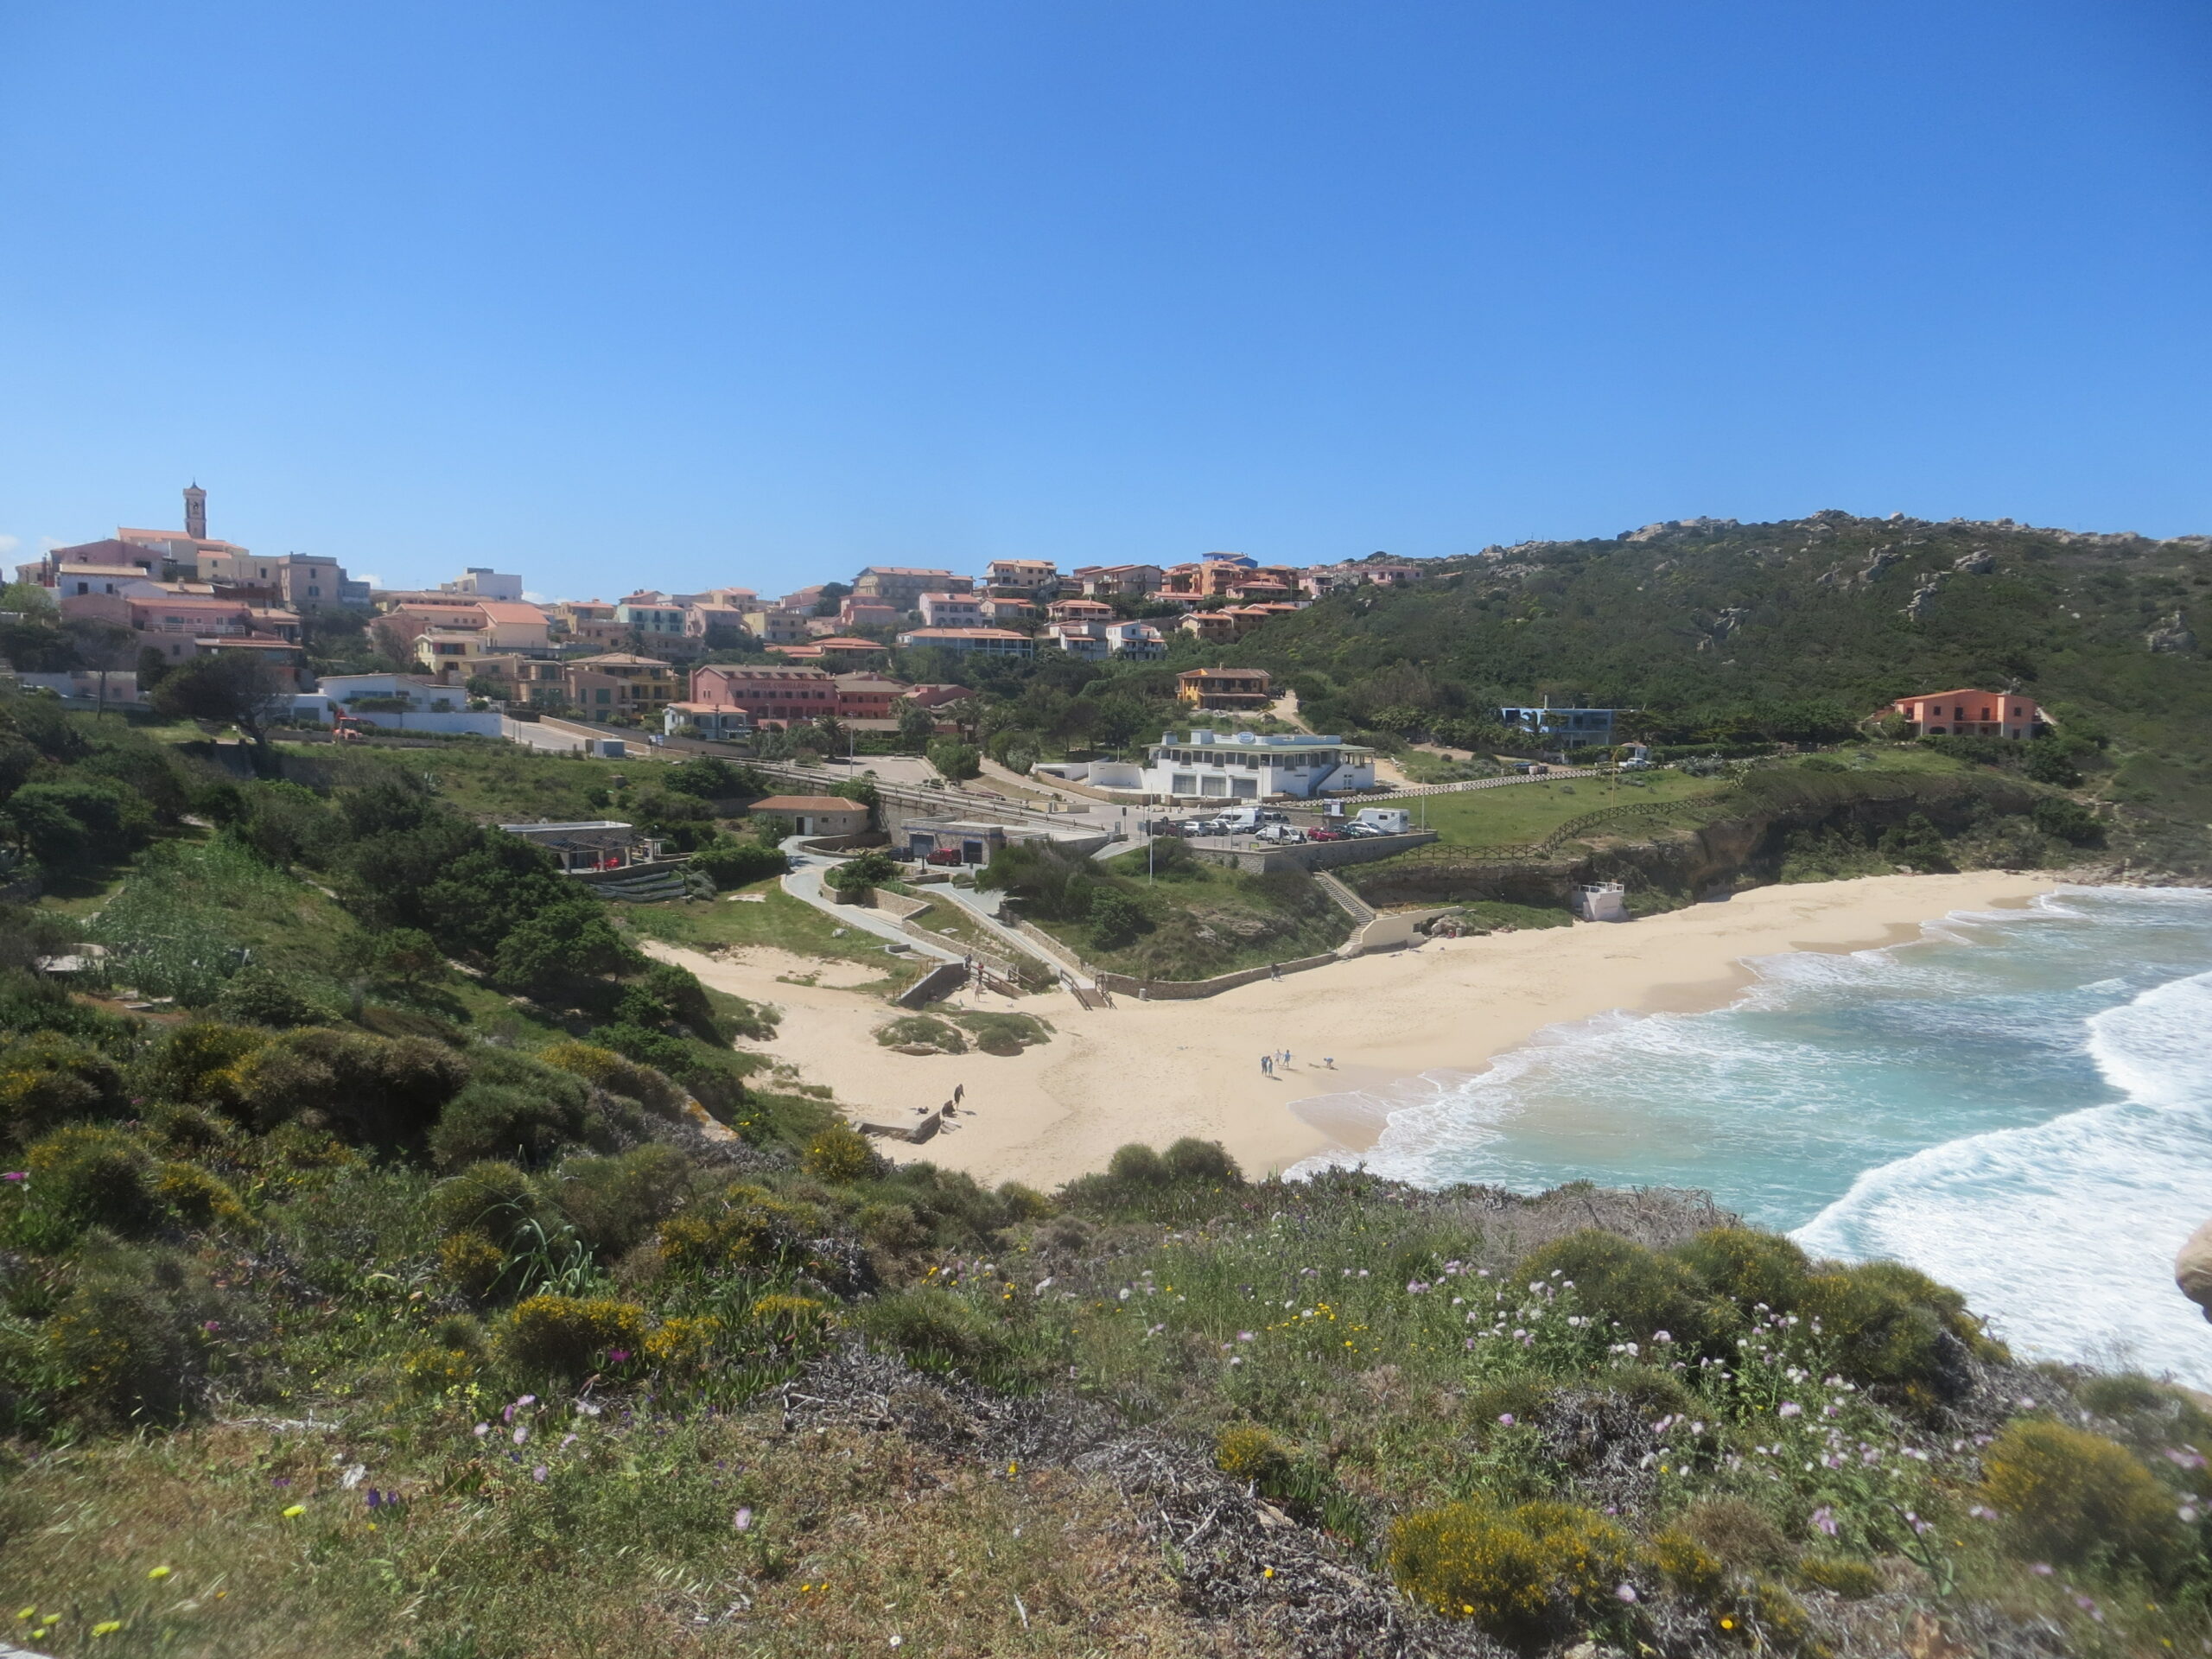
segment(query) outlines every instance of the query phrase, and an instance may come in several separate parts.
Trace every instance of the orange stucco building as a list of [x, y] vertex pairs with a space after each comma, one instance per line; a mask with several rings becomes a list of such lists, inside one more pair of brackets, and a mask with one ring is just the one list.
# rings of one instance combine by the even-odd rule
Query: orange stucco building
[[2021, 695], [1961, 689], [1898, 699], [1892, 709], [1913, 724], [1915, 734], [1975, 735], [2025, 740], [2037, 735], [2049, 723], [2036, 701]]

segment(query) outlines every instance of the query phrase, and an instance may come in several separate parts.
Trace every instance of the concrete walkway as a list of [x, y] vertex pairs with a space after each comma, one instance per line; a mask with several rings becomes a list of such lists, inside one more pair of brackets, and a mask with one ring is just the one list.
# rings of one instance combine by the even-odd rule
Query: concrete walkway
[[842, 904], [824, 888], [823, 875], [842, 859], [801, 849], [805, 837], [787, 837], [780, 845], [793, 867], [781, 880], [782, 891], [830, 916], [841, 925], [877, 936], [890, 943], [898, 944], [914, 954], [956, 963], [965, 959], [957, 949], [938, 947], [903, 931], [894, 922], [869, 908]]

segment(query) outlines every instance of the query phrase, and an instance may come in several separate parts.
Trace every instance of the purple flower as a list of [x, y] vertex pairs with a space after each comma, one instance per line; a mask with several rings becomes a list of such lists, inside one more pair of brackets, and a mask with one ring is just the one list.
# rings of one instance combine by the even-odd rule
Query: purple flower
[[540, 1464], [533, 1468], [532, 1474], [533, 1480], [541, 1484], [546, 1482], [549, 1478], [549, 1469], [547, 1465]]
[[1815, 1509], [1810, 1517], [1811, 1526], [1828, 1537], [1837, 1536], [1839, 1525], [1831, 1506], [1824, 1504]]
[[512, 1437], [513, 1444], [519, 1446], [526, 1442], [530, 1435], [529, 1427], [525, 1425], [518, 1425], [513, 1429]]
[[11, 1172], [0, 1173], [0, 1179], [14, 1182], [26, 1182], [29, 1178], [29, 1173], [24, 1171], [15, 1171]]
[[1515, 1422], [1514, 1414], [1505, 1413], [1499, 1415], [1497, 1421], [1502, 1426], [1513, 1426]]
[[488, 1434], [489, 1426], [488, 1422], [480, 1422], [474, 1427], [472, 1433], [480, 1439], [485, 1437]]
[[1636, 1604], [1639, 1599], [1637, 1593], [1631, 1585], [1623, 1582], [1617, 1586], [1614, 1594], [1618, 1600], [1629, 1604]]
[[619, 1350], [609, 1351], [607, 1357], [609, 1363], [618, 1365], [626, 1363], [631, 1356], [629, 1351]]
[[1783, 1419], [1791, 1419], [1802, 1415], [1802, 1408], [1798, 1403], [1792, 1402], [1784, 1402], [1777, 1408], [1777, 1415]]
[[202, 1326], [203, 1332], [211, 1333], [220, 1330], [220, 1321], [209, 1320], [204, 1322]]
[[1237, 1341], [1245, 1343], [1252, 1342], [1255, 1338], [1255, 1334], [1248, 1331], [1242, 1331], [1237, 1333]]
[[753, 1519], [753, 1512], [750, 1506], [738, 1508], [733, 1517], [734, 1530], [742, 1534], [748, 1530]]

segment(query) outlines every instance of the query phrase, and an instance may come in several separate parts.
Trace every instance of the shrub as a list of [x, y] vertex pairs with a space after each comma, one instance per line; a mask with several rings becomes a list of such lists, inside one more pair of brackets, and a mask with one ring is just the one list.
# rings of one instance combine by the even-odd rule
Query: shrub
[[1143, 907], [1136, 900], [1116, 887], [1101, 885], [1091, 889], [1087, 916], [1094, 942], [1101, 950], [1119, 950], [1131, 944], [1150, 925]]
[[673, 1116], [682, 1109], [685, 1092], [658, 1071], [635, 1062], [610, 1049], [574, 1040], [550, 1045], [536, 1056], [543, 1063], [580, 1077], [607, 1092], [634, 1100], [648, 1110], [663, 1116]]
[[430, 1217], [441, 1235], [449, 1237], [465, 1233], [480, 1236], [504, 1251], [522, 1246], [543, 1230], [545, 1221], [537, 1192], [525, 1175], [512, 1164], [486, 1160], [473, 1165], [434, 1188], [429, 1198]]
[[116, 1065], [96, 1050], [55, 1031], [37, 1031], [0, 1046], [0, 1130], [22, 1143], [71, 1121], [118, 1116], [125, 1105], [121, 1075]]
[[665, 1223], [660, 1230], [660, 1255], [669, 1267], [702, 1271], [755, 1271], [774, 1268], [796, 1249], [800, 1236], [810, 1230], [801, 1211], [747, 1183], [733, 1183], [716, 1200], [691, 1205]]
[[1809, 1275], [1799, 1310], [1820, 1320], [1823, 1330], [1837, 1344], [1838, 1363], [1844, 1375], [1859, 1384], [1893, 1388], [1910, 1405], [1923, 1408], [1961, 1396], [1972, 1382], [1968, 1359], [1976, 1353], [1994, 1357], [2004, 1351], [1982, 1335], [1959, 1294], [1898, 1262], [1872, 1262], [1848, 1268], [1830, 1268]]
[[681, 1154], [667, 1146], [650, 1145], [613, 1156], [571, 1158], [556, 1174], [540, 1182], [541, 1188], [583, 1241], [603, 1262], [616, 1259], [643, 1241], [685, 1198], [689, 1165]]
[[1762, 1302], [1775, 1310], [1792, 1311], [1801, 1305], [1812, 1268], [1802, 1250], [1788, 1238], [1738, 1226], [1707, 1230], [1674, 1251], [1713, 1292], [1748, 1308]]
[[213, 1005], [213, 1011], [224, 1020], [274, 1028], [286, 1028], [318, 1024], [328, 1016], [299, 992], [292, 981], [266, 969], [248, 966], [226, 982]]
[[1764, 1512], [1742, 1497], [1718, 1497], [1701, 1499], [1688, 1507], [1675, 1524], [1682, 1534], [1729, 1567], [1741, 1570], [1765, 1569], [1786, 1563], [1794, 1554], [1777, 1527]]
[[1524, 1281], [1545, 1280], [1555, 1271], [1572, 1282], [1583, 1308], [1602, 1319], [1618, 1321], [1630, 1337], [1646, 1342], [1656, 1331], [1666, 1330], [1677, 1342], [1706, 1343], [1729, 1332], [1736, 1322], [1735, 1310], [1704, 1296], [1694, 1276], [1681, 1263], [1615, 1235], [1588, 1228], [1542, 1247], [1523, 1260], [1515, 1271]]
[[1882, 836], [1878, 848], [1883, 857], [1895, 863], [1903, 863], [1919, 872], [1949, 872], [1954, 868], [1942, 836], [1924, 814], [1914, 812], [1904, 823], [1891, 826]]
[[863, 1136], [848, 1124], [839, 1123], [826, 1128], [810, 1141], [801, 1160], [805, 1171], [817, 1179], [837, 1185], [849, 1185], [878, 1173], [881, 1161]]
[[189, 1162], [172, 1161], [162, 1164], [155, 1180], [155, 1195], [163, 1205], [190, 1225], [204, 1228], [217, 1225], [237, 1227], [248, 1224], [250, 1218], [232, 1187], [214, 1175]]
[[2076, 1390], [2076, 1398], [2084, 1408], [2100, 1415], [2117, 1420], [2154, 1409], [2166, 1403], [2170, 1396], [2152, 1380], [2136, 1372], [2094, 1376]]
[[1001, 1326], [964, 1299], [941, 1288], [925, 1287], [899, 1291], [880, 1300], [861, 1316], [861, 1325], [868, 1336], [897, 1350], [917, 1368], [940, 1372], [963, 1371], [986, 1381], [1004, 1374], [1013, 1358], [1013, 1347]]
[[69, 1395], [74, 1403], [115, 1420], [173, 1421], [186, 1410], [200, 1369], [198, 1351], [176, 1310], [156, 1286], [122, 1274], [98, 1273], [79, 1283], [44, 1328], [56, 1366], [72, 1379]]
[[188, 1103], [232, 1107], [236, 1101], [233, 1067], [270, 1040], [267, 1033], [199, 1020], [175, 1029], [156, 1052], [147, 1068], [147, 1091], [157, 1097]]
[[861, 902], [873, 888], [895, 879], [898, 868], [888, 855], [879, 849], [870, 849], [832, 867], [823, 879], [846, 902]]
[[1984, 1457], [1984, 1492], [2025, 1547], [2052, 1560], [2075, 1564], [2100, 1555], [2137, 1565], [2158, 1577], [2181, 1565], [2186, 1543], [2176, 1522], [2175, 1505], [2148, 1469], [2121, 1445], [2093, 1433], [2045, 1421], [2017, 1420], [2002, 1430]]
[[895, 1203], [874, 1203], [863, 1206], [855, 1217], [855, 1225], [861, 1236], [872, 1246], [895, 1254], [918, 1249], [930, 1243], [931, 1230], [922, 1222], [910, 1205]]
[[1167, 1185], [1174, 1179], [1166, 1162], [1154, 1148], [1142, 1143], [1128, 1143], [1117, 1149], [1109, 1160], [1108, 1173], [1113, 1179], [1134, 1187], [1152, 1188]]
[[[318, 1028], [289, 1032], [238, 1060], [222, 1082], [233, 1110], [264, 1130], [297, 1117], [312, 1128], [327, 1128], [349, 1142], [387, 1147], [416, 1147], [470, 1077], [469, 1062], [442, 1044], [416, 1037], [386, 1039], [354, 1032]], [[509, 1060], [497, 1051], [486, 1051], [477, 1064], [480, 1073]]]
[[565, 1145], [581, 1137], [587, 1125], [581, 1097], [552, 1097], [524, 1087], [477, 1081], [471, 1083], [445, 1107], [429, 1136], [430, 1149], [440, 1167], [449, 1169], [478, 1161], [510, 1157], [532, 1167], [548, 1161]]
[[1652, 1558], [1656, 1567], [1671, 1586], [1692, 1600], [1710, 1603], [1724, 1594], [1729, 1580], [1726, 1565], [1710, 1551], [1680, 1529], [1670, 1528], [1658, 1533], [1652, 1541]]
[[429, 1334], [429, 1342], [409, 1352], [401, 1362], [401, 1379], [409, 1389], [420, 1394], [435, 1394], [469, 1385], [475, 1380], [485, 1358], [483, 1332], [475, 1320], [467, 1316], [450, 1316], [440, 1320]]
[[1530, 1651], [1564, 1630], [1577, 1613], [1586, 1618], [1616, 1606], [1615, 1592], [1635, 1567], [1631, 1541], [1624, 1529], [1586, 1508], [1551, 1502], [1525, 1503], [1503, 1516], [1481, 1502], [1464, 1502], [1407, 1516], [1392, 1529], [1386, 1554], [1394, 1578], [1405, 1592], [1446, 1617], [1467, 1618], [1507, 1645]]
[[42, 1205], [79, 1224], [103, 1226], [126, 1236], [148, 1231], [159, 1222], [165, 1209], [156, 1190], [153, 1159], [138, 1141], [119, 1130], [75, 1125], [57, 1130], [32, 1145], [25, 1159], [32, 1195]]
[[1808, 1585], [1829, 1591], [1847, 1599], [1862, 1599], [1880, 1592], [1883, 1580], [1871, 1562], [1847, 1556], [1814, 1555], [1801, 1559], [1795, 1570], [1799, 1580]]
[[514, 1308], [504, 1333], [503, 1344], [509, 1359], [526, 1373], [570, 1376], [622, 1362], [642, 1348], [645, 1334], [645, 1312], [638, 1305], [610, 1299], [541, 1294], [526, 1299]]
[[1203, 1141], [1193, 1137], [1183, 1137], [1169, 1146], [1160, 1158], [1171, 1179], [1233, 1185], [1243, 1185], [1241, 1169], [1218, 1141]]
[[884, 1047], [912, 1045], [933, 1046], [946, 1053], [957, 1055], [965, 1052], [967, 1045], [961, 1031], [949, 1021], [927, 1014], [908, 1014], [893, 1020], [875, 1030], [875, 1039]]
[[2046, 797], [2036, 802], [2031, 816], [2035, 827], [2041, 834], [2078, 845], [2092, 845], [2102, 842], [2105, 830], [2090, 810], [2071, 799], [2063, 797]]
[[1263, 1427], [1243, 1423], [1224, 1431], [1215, 1443], [1215, 1466], [1235, 1479], [1249, 1482], [1262, 1492], [1271, 1495], [1287, 1484], [1295, 1464], [1291, 1449]]
[[646, 1361], [657, 1370], [671, 1372], [695, 1372], [705, 1370], [716, 1358], [726, 1328], [722, 1320], [712, 1315], [673, 1317], [665, 1320], [645, 1338], [644, 1351]]
[[692, 855], [691, 867], [709, 877], [718, 889], [726, 890], [787, 873], [790, 861], [780, 849], [737, 839], [716, 842]]
[[482, 1231], [465, 1230], [450, 1235], [441, 1242], [439, 1251], [441, 1268], [447, 1281], [472, 1302], [480, 1302], [489, 1299], [508, 1267], [508, 1254]]

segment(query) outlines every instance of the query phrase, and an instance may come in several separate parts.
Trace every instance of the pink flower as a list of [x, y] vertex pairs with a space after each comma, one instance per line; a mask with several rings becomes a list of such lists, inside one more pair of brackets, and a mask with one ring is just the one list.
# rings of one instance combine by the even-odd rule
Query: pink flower
[[513, 1444], [519, 1446], [526, 1442], [530, 1435], [529, 1427], [525, 1425], [518, 1425], [513, 1429], [512, 1438]]
[[631, 1357], [630, 1351], [613, 1350], [609, 1351], [607, 1358], [609, 1363], [618, 1365], [626, 1363]]
[[1829, 1537], [1835, 1537], [1840, 1528], [1831, 1506], [1822, 1505], [1814, 1510], [1810, 1517], [1811, 1523], [1815, 1529]]
[[1513, 1413], [1505, 1413], [1499, 1415], [1497, 1421], [1502, 1426], [1513, 1426], [1516, 1421]]
[[1798, 1403], [1792, 1402], [1784, 1402], [1778, 1408], [1777, 1415], [1783, 1419], [1791, 1419], [1802, 1415], [1802, 1408]]
[[1244, 1343], [1252, 1342], [1255, 1338], [1255, 1334], [1248, 1331], [1242, 1331], [1237, 1333], [1237, 1341]]
[[1624, 1582], [1618, 1585], [1613, 1593], [1618, 1599], [1626, 1604], [1636, 1604], [1638, 1599], [1637, 1592], [1631, 1585]]
[[541, 1484], [546, 1482], [549, 1478], [549, 1469], [547, 1465], [538, 1465], [532, 1471], [532, 1480]]
[[489, 1422], [480, 1422], [474, 1427], [472, 1432], [477, 1438], [482, 1438], [487, 1435], [489, 1428]]
[[11, 1182], [26, 1182], [29, 1178], [29, 1173], [24, 1171], [0, 1172], [0, 1179]]
[[753, 1512], [750, 1506], [738, 1508], [733, 1517], [734, 1530], [742, 1534], [748, 1530], [753, 1520]]

